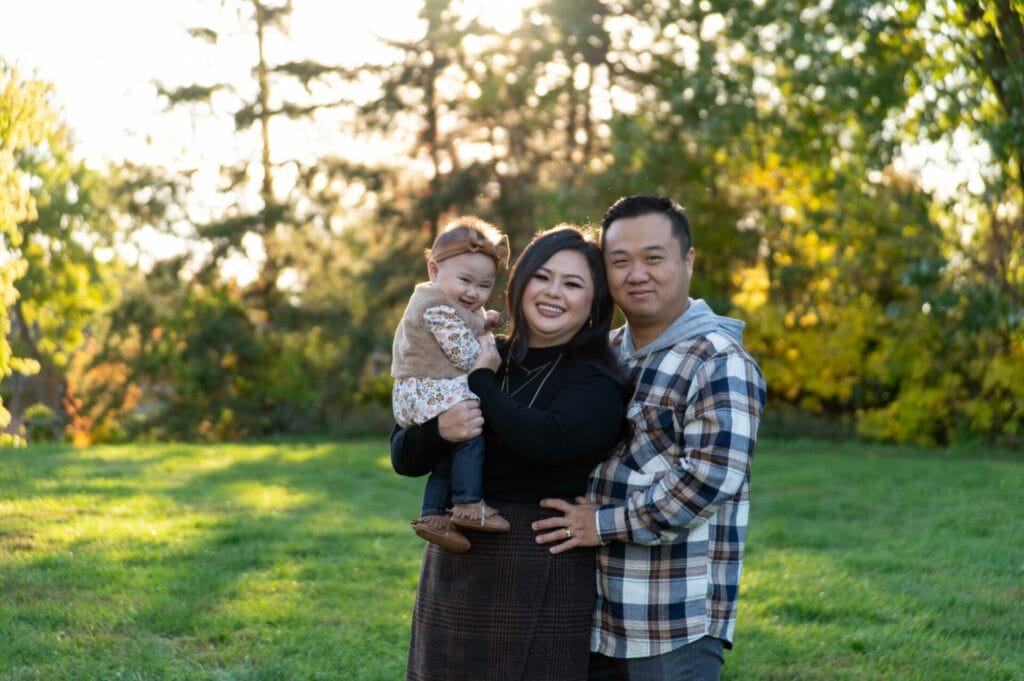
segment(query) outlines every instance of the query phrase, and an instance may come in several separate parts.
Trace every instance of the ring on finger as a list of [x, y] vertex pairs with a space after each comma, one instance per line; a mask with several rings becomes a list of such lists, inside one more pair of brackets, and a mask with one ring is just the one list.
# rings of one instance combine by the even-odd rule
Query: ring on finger
[[571, 539], [572, 537], [572, 532], [570, 528], [566, 527], [564, 531], [565, 531], [566, 539]]

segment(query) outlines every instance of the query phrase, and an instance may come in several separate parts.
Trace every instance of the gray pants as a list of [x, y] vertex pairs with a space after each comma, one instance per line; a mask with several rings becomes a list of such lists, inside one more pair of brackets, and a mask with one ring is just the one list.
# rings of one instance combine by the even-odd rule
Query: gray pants
[[718, 681], [723, 663], [723, 645], [720, 639], [706, 636], [682, 647], [661, 655], [643, 658], [614, 658], [595, 653], [590, 654], [588, 681]]

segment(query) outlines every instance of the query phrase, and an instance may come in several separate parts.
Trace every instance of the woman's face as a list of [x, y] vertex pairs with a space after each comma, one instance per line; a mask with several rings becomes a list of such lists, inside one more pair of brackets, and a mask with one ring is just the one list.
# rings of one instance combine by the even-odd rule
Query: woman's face
[[551, 256], [533, 275], [523, 291], [522, 310], [526, 322], [530, 347], [549, 347], [566, 343], [582, 328], [589, 318], [594, 294], [594, 284], [586, 259], [582, 253], [574, 250], [562, 250]]

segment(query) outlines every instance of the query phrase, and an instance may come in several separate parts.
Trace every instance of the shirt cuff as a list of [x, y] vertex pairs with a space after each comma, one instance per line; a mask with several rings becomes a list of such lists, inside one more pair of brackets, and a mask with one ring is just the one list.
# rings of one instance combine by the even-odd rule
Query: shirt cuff
[[605, 545], [616, 539], [614, 528], [614, 510], [616, 507], [609, 505], [599, 506], [595, 512], [595, 527], [598, 540], [601, 545]]
[[495, 371], [489, 368], [479, 368], [468, 373], [468, 383], [470, 390], [479, 396], [490, 388], [497, 384], [497, 375]]
[[630, 517], [625, 506], [605, 504], [598, 508], [596, 526], [598, 537], [602, 545], [615, 541], [653, 546], [661, 544], [661, 538], [649, 529], [638, 522], [636, 517]]

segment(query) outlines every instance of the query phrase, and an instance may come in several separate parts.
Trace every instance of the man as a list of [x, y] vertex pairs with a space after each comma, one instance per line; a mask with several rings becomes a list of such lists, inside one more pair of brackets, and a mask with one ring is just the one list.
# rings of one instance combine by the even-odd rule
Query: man
[[704, 301], [688, 297], [695, 256], [687, 218], [677, 203], [662, 197], [641, 195], [622, 198], [607, 211], [602, 223], [602, 242], [611, 295], [625, 315], [628, 324], [612, 332], [612, 344], [636, 386], [628, 413], [634, 429], [630, 441], [592, 472], [587, 499], [542, 501], [564, 515], [533, 523], [539, 540], [556, 553], [579, 546], [598, 546], [598, 593], [591, 647], [590, 680], [719, 679], [723, 647], [731, 649], [749, 504], [750, 466], [766, 390], [760, 369], [741, 344], [742, 322], [715, 315]]

